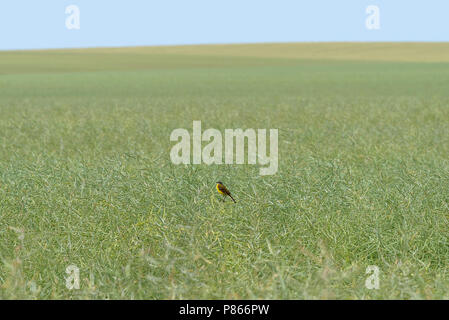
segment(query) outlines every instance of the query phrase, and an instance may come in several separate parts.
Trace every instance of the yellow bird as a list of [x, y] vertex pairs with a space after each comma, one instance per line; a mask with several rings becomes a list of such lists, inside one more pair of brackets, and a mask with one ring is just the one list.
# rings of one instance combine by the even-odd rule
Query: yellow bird
[[217, 183], [216, 181], [216, 187], [217, 191], [225, 197], [228, 196], [236, 203], [235, 199], [232, 196], [229, 190], [224, 186], [222, 182], [218, 181]]

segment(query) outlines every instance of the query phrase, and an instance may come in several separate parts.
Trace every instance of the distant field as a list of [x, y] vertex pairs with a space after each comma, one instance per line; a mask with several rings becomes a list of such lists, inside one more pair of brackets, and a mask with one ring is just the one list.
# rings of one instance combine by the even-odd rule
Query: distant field
[[[449, 299], [449, 43], [319, 43], [315, 44], [273, 44], [122, 48], [0, 52], [0, 298], [79, 299], [376, 299]], [[170, 160], [170, 133], [177, 128], [192, 130], [192, 120], [201, 120], [204, 128], [275, 128], [279, 129], [279, 170], [276, 175], [260, 177], [257, 165], [174, 166]], [[366, 268], [372, 264], [380, 268], [380, 289], [370, 291], [365, 286]], [[238, 204], [220, 202], [213, 183], [221, 179], [235, 195]], [[66, 268], [72, 264], [80, 268], [80, 290], [66, 289]]]

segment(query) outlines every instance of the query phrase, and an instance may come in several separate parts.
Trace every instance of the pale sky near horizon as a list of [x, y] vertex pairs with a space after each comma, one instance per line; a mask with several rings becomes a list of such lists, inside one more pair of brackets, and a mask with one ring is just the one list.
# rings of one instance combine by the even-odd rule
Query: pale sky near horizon
[[[0, 50], [21, 49], [94, 47], [226, 43], [344, 41], [449, 41], [449, 0], [341, 0], [229, 0], [225, 1], [205, 0], [147, 0], [119, 0], [115, 1], [99, 0], [5, 0], [0, 3]], [[70, 5], [76, 5], [80, 11], [80, 29], [67, 30], [65, 9]], [[368, 30], [365, 21], [368, 16], [366, 9], [370, 4], [379, 7], [380, 30]]]

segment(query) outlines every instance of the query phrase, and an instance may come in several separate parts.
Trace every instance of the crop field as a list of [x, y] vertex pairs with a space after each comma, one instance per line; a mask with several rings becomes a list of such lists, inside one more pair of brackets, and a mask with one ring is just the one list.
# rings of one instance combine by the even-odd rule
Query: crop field
[[[219, 45], [0, 52], [0, 299], [449, 299], [449, 43], [294, 43], [288, 44]], [[274, 175], [259, 176], [259, 164], [174, 165], [170, 158], [172, 130], [184, 128], [191, 132], [194, 120], [202, 121], [202, 129], [279, 129], [279, 169]], [[220, 180], [229, 188], [237, 202], [221, 200], [214, 186]], [[365, 285], [373, 274], [366, 271], [369, 266], [378, 267], [378, 289]], [[79, 270], [79, 289], [66, 287], [73, 268]]]

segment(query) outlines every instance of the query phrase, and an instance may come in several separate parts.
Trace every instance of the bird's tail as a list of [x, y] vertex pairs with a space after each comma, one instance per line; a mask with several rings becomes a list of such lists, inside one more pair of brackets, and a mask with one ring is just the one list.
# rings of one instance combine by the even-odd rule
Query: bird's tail
[[229, 194], [230, 198], [232, 199], [234, 203], [236, 203], [235, 199], [230, 195], [232, 194]]

